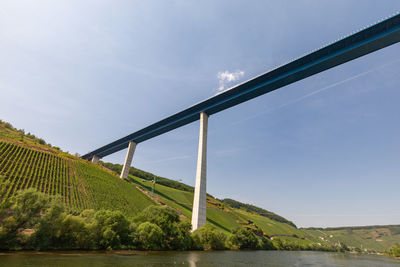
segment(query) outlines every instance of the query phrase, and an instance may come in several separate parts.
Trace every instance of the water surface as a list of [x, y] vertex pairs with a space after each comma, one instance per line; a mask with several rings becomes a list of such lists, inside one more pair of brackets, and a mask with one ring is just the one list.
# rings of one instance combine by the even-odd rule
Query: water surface
[[5, 253], [0, 253], [0, 266], [5, 266], [9, 267], [18, 266], [58, 266], [62, 267], [71, 266], [75, 267], [92, 266], [100, 267], [105, 266], [179, 266], [201, 267], [204, 266], [210, 267], [233, 266], [286, 266], [352, 266], [356, 267], [361, 266], [395, 266], [400, 267], [400, 260], [392, 259], [384, 256], [368, 255], [359, 255], [340, 253], [314, 252], [298, 251], [219, 251], [169, 252], [130, 252], [126, 251], [106, 252], [72, 252], [27, 252]]

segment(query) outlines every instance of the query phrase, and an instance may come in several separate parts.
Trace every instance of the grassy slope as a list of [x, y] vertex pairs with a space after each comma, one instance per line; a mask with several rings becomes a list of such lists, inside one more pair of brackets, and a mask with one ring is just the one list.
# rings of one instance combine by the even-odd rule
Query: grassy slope
[[[314, 242], [305, 238], [306, 234], [305, 231], [301, 230], [287, 224], [275, 221], [260, 215], [228, 207], [212, 197], [208, 196], [207, 201], [207, 221], [225, 233], [230, 233], [233, 229], [243, 227], [254, 228], [254, 229], [258, 228], [271, 237], [278, 236], [283, 239], [294, 243], [307, 244]], [[161, 202], [180, 210], [185, 217], [190, 221], [193, 199], [193, 193], [175, 189], [160, 185], [156, 185], [155, 195], [159, 197]], [[151, 182], [133, 176], [129, 176], [137, 184], [150, 192], [151, 190]]]
[[[215, 226], [221, 230], [227, 233], [231, 232], [231, 230], [242, 226], [238, 221], [243, 221], [238, 215], [230, 210], [231, 209], [221, 207], [221, 203], [214, 199], [209, 196], [207, 198], [207, 221]], [[191, 219], [193, 200], [194, 193], [190, 192], [179, 190], [161, 185], [156, 185], [155, 195], [160, 198], [160, 201], [178, 210], [189, 220]], [[130, 175], [130, 178], [134, 180], [134, 182], [146, 190], [151, 191], [151, 182], [146, 180], [141, 179]]]
[[[346, 230], [326, 230], [298, 229], [285, 223], [275, 221], [260, 215], [239, 209], [234, 209], [222, 204], [217, 200], [208, 196], [207, 201], [207, 221], [226, 233], [238, 227], [251, 227], [251, 222], [253, 222], [256, 228], [260, 228], [265, 234], [273, 238], [278, 237], [284, 240], [303, 245], [313, 243], [328, 244], [333, 245], [340, 242], [352, 247], [364, 248], [377, 251], [382, 251], [400, 241], [400, 231], [391, 231], [385, 227], [378, 227], [370, 229], [353, 230], [351, 234]], [[155, 194], [159, 198], [161, 202], [177, 209], [190, 221], [193, 198], [193, 193], [172, 188], [157, 184]], [[151, 192], [151, 182], [134, 176], [130, 176], [136, 184]], [[383, 241], [376, 241], [376, 239], [381, 240]]]
[[295, 235], [301, 238], [305, 237], [306, 233], [305, 232], [287, 224], [275, 221], [265, 217], [252, 213], [247, 212], [242, 210], [235, 209], [236, 212], [240, 214], [245, 218], [248, 220], [252, 221], [264, 231], [264, 233], [270, 236], [291, 236]]

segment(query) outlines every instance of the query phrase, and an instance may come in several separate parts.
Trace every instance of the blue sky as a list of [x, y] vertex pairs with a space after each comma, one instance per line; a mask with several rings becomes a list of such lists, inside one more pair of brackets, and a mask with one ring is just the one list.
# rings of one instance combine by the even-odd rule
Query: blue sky
[[[400, 10], [399, 1], [218, 1], [6, 1], [0, 2], [0, 118], [37, 135], [69, 152], [82, 154], [146, 126], [217, 93], [221, 86], [226, 88], [255, 76], [373, 23]], [[400, 143], [399, 90], [400, 46], [397, 44], [214, 115], [209, 120], [207, 191], [218, 198], [229, 197], [266, 208], [293, 221], [299, 226], [326, 226], [400, 224]], [[197, 122], [137, 145], [133, 166], [194, 185], [199, 124]], [[103, 160], [122, 164], [125, 150]]]

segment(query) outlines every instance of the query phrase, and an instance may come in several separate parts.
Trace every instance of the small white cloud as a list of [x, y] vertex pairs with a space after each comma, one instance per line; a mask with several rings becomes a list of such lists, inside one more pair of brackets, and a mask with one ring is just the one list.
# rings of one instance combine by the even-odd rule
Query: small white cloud
[[241, 78], [244, 74], [244, 71], [238, 70], [234, 72], [225, 71], [223, 72], [218, 72], [217, 77], [219, 81], [219, 84], [218, 91], [220, 91], [224, 90], [226, 85], [229, 83], [236, 81]]

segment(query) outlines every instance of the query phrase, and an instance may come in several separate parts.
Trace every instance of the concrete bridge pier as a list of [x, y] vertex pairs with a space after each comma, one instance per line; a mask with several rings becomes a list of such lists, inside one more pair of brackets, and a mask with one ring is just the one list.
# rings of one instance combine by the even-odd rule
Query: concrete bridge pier
[[127, 178], [128, 176], [132, 161], [135, 150], [137, 144], [135, 142], [131, 141], [130, 141], [128, 146], [128, 150], [126, 155], [124, 163], [120, 176], [120, 178]]
[[208, 120], [208, 115], [204, 112], [200, 112], [200, 128], [199, 139], [198, 154], [196, 175], [196, 179], [194, 197], [192, 215], [192, 231], [194, 231], [202, 226], [206, 223], [206, 172], [207, 150], [207, 142]]
[[94, 155], [92, 158], [92, 163], [97, 164], [99, 162], [100, 158], [98, 156]]

